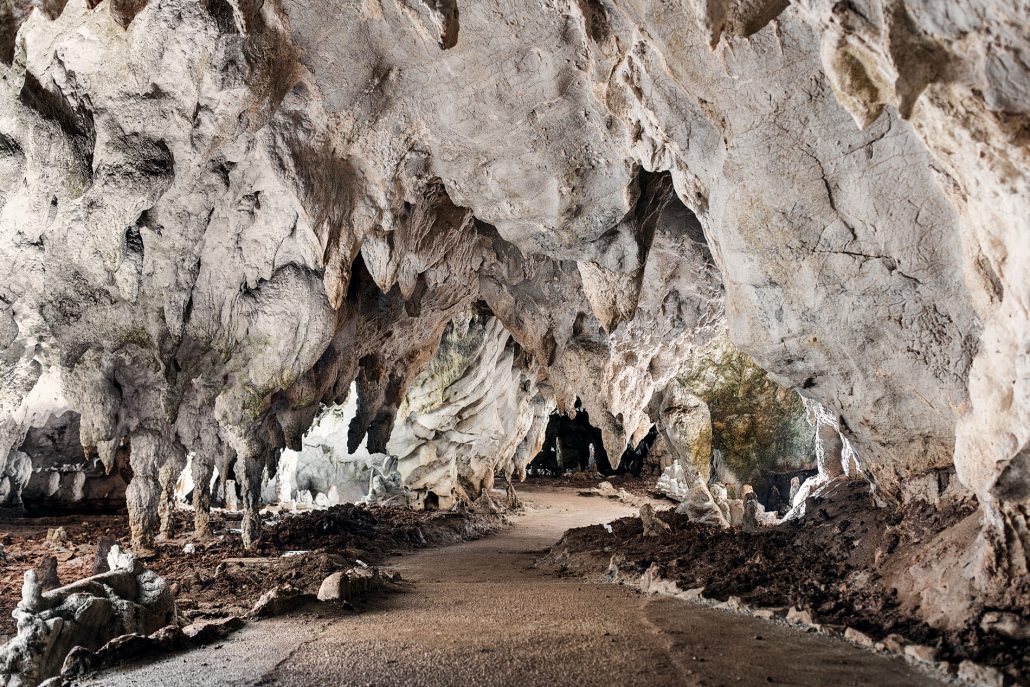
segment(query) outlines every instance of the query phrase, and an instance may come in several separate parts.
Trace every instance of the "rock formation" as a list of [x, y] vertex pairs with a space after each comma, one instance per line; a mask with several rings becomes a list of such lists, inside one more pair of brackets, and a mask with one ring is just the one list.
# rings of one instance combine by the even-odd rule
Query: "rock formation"
[[110, 570], [51, 591], [42, 591], [34, 571], [26, 571], [21, 601], [14, 613], [18, 623], [18, 634], [0, 649], [0, 682], [6, 687], [31, 687], [61, 672], [62, 665], [73, 648], [95, 651], [115, 637], [135, 633], [146, 635], [166, 626], [177, 624], [176, 609], [171, 590], [165, 581], [154, 572], [146, 569], [133, 555], [122, 551], [115, 545], [108, 557]]
[[[422, 503], [430, 491], [436, 497], [438, 507], [449, 507], [459, 498], [469, 503], [484, 496], [489, 500], [495, 474], [502, 475], [510, 487], [513, 479], [521, 481], [526, 477], [526, 466], [539, 451], [551, 406], [536, 389], [536, 375], [527, 356], [495, 316], [484, 316], [450, 324], [435, 358], [409, 388], [387, 447], [399, 460], [398, 466], [404, 483]], [[441, 476], [442, 465], [448, 476]]]
[[[927, 499], [925, 476], [955, 469], [953, 496], [977, 498], [983, 523], [976, 545], [960, 532], [948, 551], [950, 584], [929, 586], [958, 606], [955, 623], [986, 599], [1003, 607], [1025, 605], [1030, 497], [1030, 315], [1030, 144], [1030, 31], [1022, 3], [980, 0], [956, 6], [907, 1], [567, 0], [546, 3], [264, 2], [162, 0], [48, 3], [4, 0], [0, 10], [0, 252], [9, 268], [0, 284], [0, 495], [18, 504], [31, 474], [20, 446], [59, 409], [77, 414], [83, 454], [113, 474], [124, 450], [133, 475], [126, 494], [135, 547], [145, 551], [162, 528], [188, 454], [195, 484], [233, 479], [240, 485], [246, 543], [260, 536], [259, 493], [285, 446], [296, 450], [323, 405], [339, 404], [356, 384], [356, 416], [348, 431], [349, 450], [405, 446], [422, 494], [474, 493], [490, 485], [495, 471], [516, 476], [541, 414], [585, 398], [611, 455], [644, 437], [662, 409], [654, 406], [691, 352], [724, 331], [777, 382], [821, 403], [839, 440], [854, 447], [879, 499], [897, 502]], [[450, 326], [444, 346], [477, 348], [458, 377], [430, 363]], [[395, 421], [431, 398], [447, 426]], [[476, 315], [482, 329], [463, 335], [453, 323]], [[195, 489], [199, 532], [210, 503]], [[430, 455], [485, 445], [451, 461]]]

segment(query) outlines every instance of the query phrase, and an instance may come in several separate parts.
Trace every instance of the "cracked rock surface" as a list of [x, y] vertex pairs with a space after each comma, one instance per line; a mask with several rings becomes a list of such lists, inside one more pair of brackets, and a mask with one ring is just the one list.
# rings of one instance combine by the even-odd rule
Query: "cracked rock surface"
[[[3, 0], [0, 7], [0, 254], [7, 266], [0, 291], [0, 500], [18, 508], [43, 464], [28, 449], [62, 412], [76, 415], [83, 458], [111, 477], [126, 458], [133, 477], [126, 492], [134, 548], [145, 553], [168, 528], [175, 481], [191, 454], [194, 483], [231, 479], [240, 484], [244, 542], [259, 540], [261, 487], [286, 447], [296, 450], [322, 405], [341, 404], [354, 384], [357, 414], [348, 429], [348, 448], [402, 454], [426, 494], [486, 494], [495, 474], [518, 477], [545, 410], [586, 398], [611, 456], [645, 435], [662, 410], [653, 406], [693, 350], [725, 332], [777, 382], [821, 403], [841, 444], [853, 445], [878, 498], [895, 504], [977, 500], [979, 527], [963, 528], [945, 563], [928, 556], [900, 584], [924, 583], [923, 611], [943, 625], [965, 622], [987, 606], [1026, 609], [1030, 542], [1030, 323], [1030, 39], [1025, 2], [976, 0], [956, 6], [907, 0], [679, 0], [545, 0], [539, 3], [368, 0], [360, 3], [137, 0], [42, 2]], [[437, 365], [463, 346], [474, 351], [460, 374]], [[197, 495], [197, 530], [202, 534], [209, 502]]]

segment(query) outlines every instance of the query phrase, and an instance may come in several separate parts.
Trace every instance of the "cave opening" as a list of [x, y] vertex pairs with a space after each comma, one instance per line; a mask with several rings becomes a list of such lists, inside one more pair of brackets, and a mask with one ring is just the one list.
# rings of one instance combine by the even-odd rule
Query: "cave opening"
[[628, 443], [617, 463], [613, 465], [604, 447], [601, 430], [590, 422], [590, 414], [578, 396], [570, 413], [556, 410], [550, 414], [542, 446], [527, 468], [528, 475], [560, 476], [570, 472], [585, 472], [607, 476], [627, 474], [638, 476], [642, 473], [648, 453], [658, 434], [657, 425], [652, 425], [644, 438], [635, 445]]

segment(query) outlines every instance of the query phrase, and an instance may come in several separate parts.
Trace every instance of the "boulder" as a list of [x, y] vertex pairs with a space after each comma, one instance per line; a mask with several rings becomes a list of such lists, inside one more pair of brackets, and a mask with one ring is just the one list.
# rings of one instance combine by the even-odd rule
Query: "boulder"
[[357, 566], [346, 570], [335, 572], [324, 579], [319, 589], [317, 596], [319, 601], [351, 601], [364, 595], [384, 588], [384, 581], [378, 568]]
[[195, 644], [201, 645], [210, 643], [224, 638], [243, 627], [244, 620], [236, 616], [231, 617], [213, 621], [195, 622], [183, 628], [183, 634]]
[[644, 504], [639, 511], [643, 527], [643, 537], [658, 537], [670, 532], [671, 528], [668, 524], [659, 518], [654, 509], [650, 504]]
[[251, 617], [259, 618], [276, 616], [293, 610], [313, 599], [312, 595], [290, 584], [281, 584], [264, 593], [253, 606], [250, 612]]

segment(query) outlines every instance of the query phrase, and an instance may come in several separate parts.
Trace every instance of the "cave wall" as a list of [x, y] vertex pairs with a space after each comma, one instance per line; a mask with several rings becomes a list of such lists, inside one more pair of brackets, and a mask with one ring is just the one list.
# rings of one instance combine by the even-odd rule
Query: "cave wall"
[[84, 452], [110, 466], [120, 445], [130, 444], [133, 476], [127, 496], [136, 547], [147, 548], [190, 449], [197, 481], [231, 464], [243, 490], [245, 540], [256, 538], [260, 477], [286, 445], [296, 448], [322, 403], [339, 402], [356, 380], [358, 411], [348, 442], [385, 449], [407, 390], [430, 361], [448, 324], [481, 300], [539, 368], [538, 389], [563, 410], [579, 395], [594, 411], [608, 448], [639, 440], [653, 422], [646, 408], [690, 352], [728, 325], [732, 341], [778, 380], [821, 402], [863, 457], [863, 468], [885, 499], [904, 501], [910, 477], [951, 466], [980, 501], [985, 520], [975, 583], [1003, 594], [1012, 575], [1026, 575], [1030, 391], [1026, 342], [1029, 297], [1028, 25], [1015, 4], [981, 0], [954, 9], [916, 0], [758, 2], [611, 0], [551, 0], [538, 4], [475, 1], [448, 13], [408, 0], [343, 3], [155, 0], [144, 3], [70, 1], [45, 13], [8, 0], [3, 15], [22, 23], [8, 54], [9, 31], [0, 35], [0, 246], [10, 270], [0, 284], [0, 457], [20, 445], [38, 413], [40, 384], [57, 379], [70, 408], [80, 414]]
[[17, 451], [26, 455], [32, 466], [32, 473], [21, 494], [22, 505], [31, 512], [48, 512], [66, 510], [74, 512], [103, 511], [119, 511], [124, 509], [126, 488], [132, 476], [128, 468], [128, 450], [117, 451], [114, 465], [109, 470], [99, 459], [85, 460], [82, 455], [79, 432], [79, 416], [69, 409], [63, 413], [51, 416], [43, 426], [31, 428]]
[[416, 503], [423, 503], [427, 493], [433, 491], [442, 509], [460, 500], [468, 504], [481, 500], [490, 501], [495, 475], [502, 476], [508, 486], [526, 477], [526, 467], [539, 450], [553, 402], [545, 398], [537, 388], [538, 367], [513, 339], [498, 319], [487, 312], [478, 312], [452, 322], [444, 333], [439, 350], [424, 371], [413, 381], [400, 408], [387, 450], [397, 457], [403, 485], [414, 493]]
[[[684, 363], [674, 383], [697, 398], [706, 409], [703, 424], [707, 421], [711, 448], [720, 452], [723, 473], [718, 481], [736, 484], [753, 483], [766, 473], [814, 467], [815, 457], [813, 423], [807, 421], [805, 403], [795, 390], [779, 386], [745, 354], [740, 351], [725, 337], [718, 337]], [[696, 466], [707, 478], [708, 468], [706, 464]], [[668, 405], [662, 408], [665, 415], [671, 414]]]

